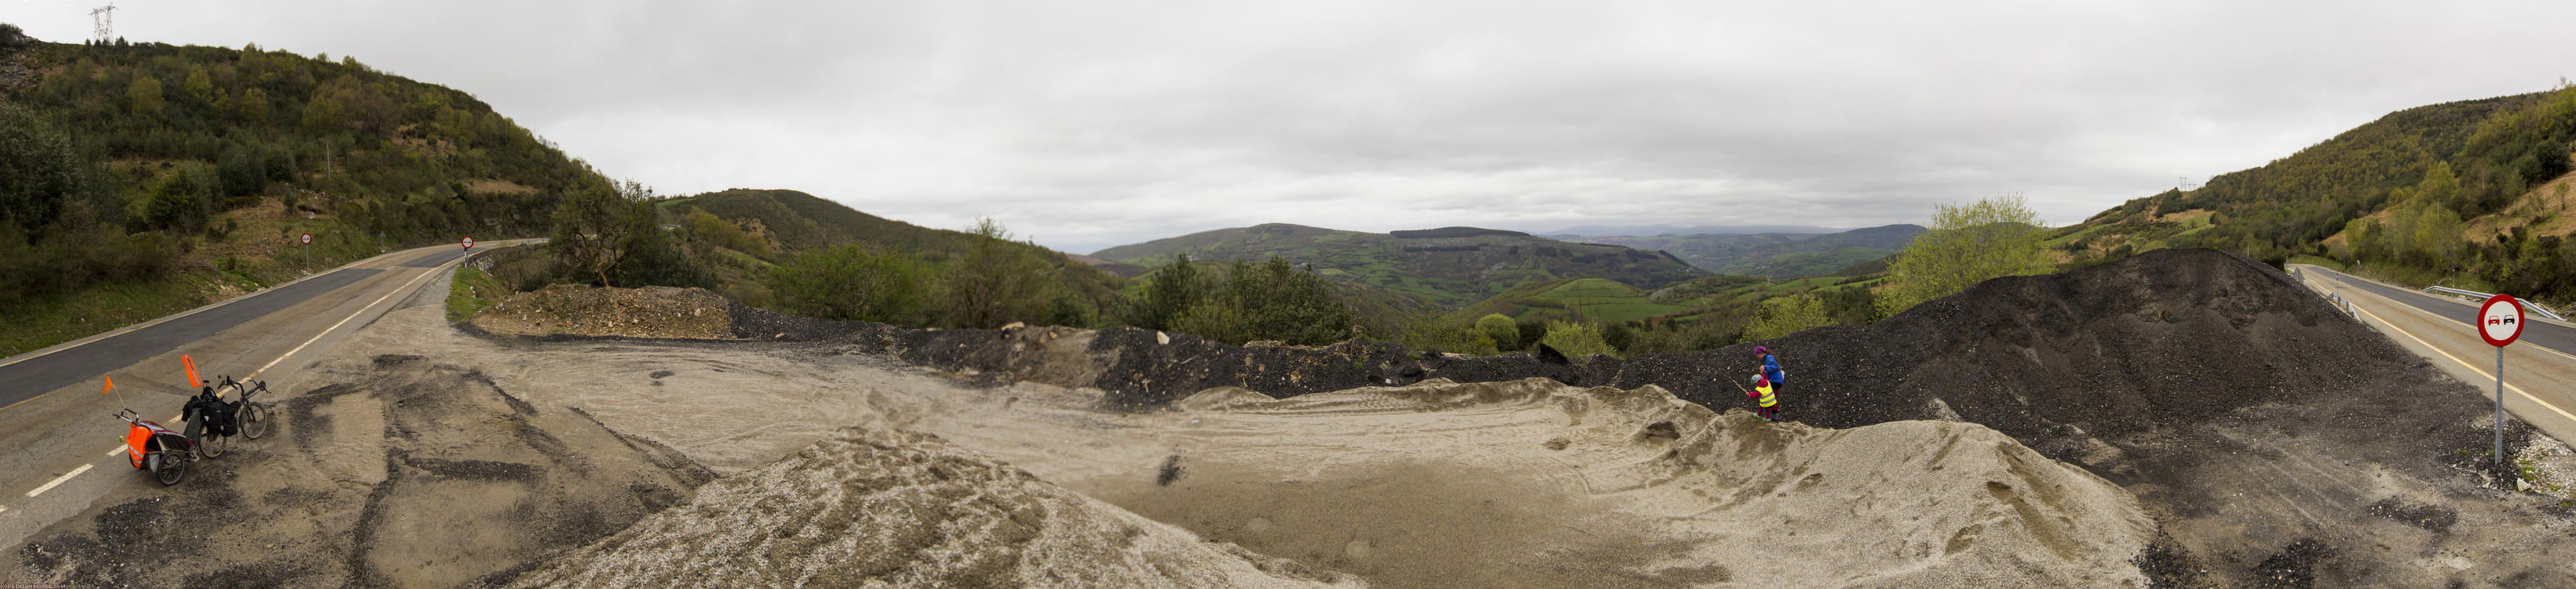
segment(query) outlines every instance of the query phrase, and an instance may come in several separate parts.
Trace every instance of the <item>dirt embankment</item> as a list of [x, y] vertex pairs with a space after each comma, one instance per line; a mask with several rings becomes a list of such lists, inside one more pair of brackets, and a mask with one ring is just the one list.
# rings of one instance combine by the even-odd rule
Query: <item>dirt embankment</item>
[[323, 387], [277, 402], [283, 428], [257, 441], [238, 440], [224, 457], [196, 462], [178, 487], [127, 485], [94, 518], [67, 520], [34, 535], [18, 554], [43, 582], [81, 586], [261, 587], [278, 586], [448, 587], [473, 581], [609, 535], [646, 515], [680, 503], [713, 475], [669, 448], [613, 432], [576, 410], [532, 405], [505, 391], [480, 373], [409, 356], [379, 356], [366, 376]]
[[650, 287], [631, 289], [557, 285], [535, 291], [510, 294], [476, 314], [470, 324], [487, 332], [508, 335], [546, 336], [550, 335], [613, 336], [651, 338], [725, 339], [735, 337], [731, 308], [738, 305], [710, 291], [694, 288]]

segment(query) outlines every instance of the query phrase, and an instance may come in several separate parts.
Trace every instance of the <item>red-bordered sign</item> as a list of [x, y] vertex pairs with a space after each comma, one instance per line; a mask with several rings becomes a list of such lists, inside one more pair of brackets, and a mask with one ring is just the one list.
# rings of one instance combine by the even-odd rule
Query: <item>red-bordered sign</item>
[[2480, 335], [2490, 345], [2500, 347], [2509, 345], [2517, 339], [2523, 328], [2524, 316], [2518, 301], [2509, 295], [2497, 294], [2485, 301], [2478, 313]]
[[467, 236], [463, 238], [462, 243], [463, 248], [470, 250], [474, 244], [474, 238], [471, 236]]
[[312, 234], [308, 233], [303, 233], [300, 237], [301, 244], [308, 245], [312, 242]]

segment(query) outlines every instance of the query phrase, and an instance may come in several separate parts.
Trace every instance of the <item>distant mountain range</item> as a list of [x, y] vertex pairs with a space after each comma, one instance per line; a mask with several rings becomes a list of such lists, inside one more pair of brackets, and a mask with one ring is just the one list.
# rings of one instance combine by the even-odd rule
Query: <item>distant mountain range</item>
[[1841, 268], [1892, 255], [1926, 229], [1909, 223], [1820, 234], [1777, 232], [1746, 234], [1579, 235], [1552, 235], [1555, 239], [1666, 251], [1700, 269], [1721, 274], [1758, 275], [1778, 279], [1826, 275]]
[[1276, 255], [1298, 265], [1310, 265], [1326, 278], [1422, 300], [1446, 310], [1485, 299], [1528, 282], [1580, 278], [1603, 278], [1646, 289], [1708, 275], [1670, 254], [1615, 245], [1567, 243], [1515, 231], [1464, 227], [1382, 233], [1347, 231], [1286, 224], [1267, 224], [1250, 227], [1223, 229], [1100, 250], [1090, 257], [1150, 267], [1165, 264], [1184, 253], [1197, 262], [1260, 261]]
[[1749, 225], [1712, 225], [1694, 226], [1644, 225], [1622, 226], [1610, 225], [1570, 227], [1553, 231], [1536, 232], [1537, 235], [1555, 238], [1566, 236], [1648, 236], [1671, 235], [1724, 235], [1773, 233], [1796, 234], [1828, 234], [1846, 231], [1847, 229], [1792, 225], [1753, 224]]

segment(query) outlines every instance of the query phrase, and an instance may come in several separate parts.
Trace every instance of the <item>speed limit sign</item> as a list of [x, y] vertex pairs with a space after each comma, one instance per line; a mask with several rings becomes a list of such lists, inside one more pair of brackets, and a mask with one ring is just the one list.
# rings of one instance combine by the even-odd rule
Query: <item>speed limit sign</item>
[[312, 235], [309, 233], [303, 233], [300, 237], [300, 243], [306, 245], [312, 244]]
[[463, 248], [470, 250], [474, 244], [474, 238], [470, 236], [463, 237], [462, 244]]

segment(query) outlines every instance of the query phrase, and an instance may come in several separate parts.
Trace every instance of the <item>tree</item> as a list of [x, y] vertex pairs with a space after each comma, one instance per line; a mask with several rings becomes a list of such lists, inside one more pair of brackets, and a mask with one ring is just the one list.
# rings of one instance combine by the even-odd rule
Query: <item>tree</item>
[[618, 244], [624, 241], [624, 235], [631, 227], [631, 214], [636, 194], [650, 194], [641, 184], [630, 180], [617, 187], [602, 183], [585, 183], [566, 194], [554, 211], [552, 222], [554, 230], [548, 246], [556, 255], [563, 274], [604, 286], [610, 283], [609, 273], [616, 264]]
[[263, 124], [267, 122], [271, 113], [271, 105], [265, 91], [260, 88], [249, 88], [243, 92], [242, 97], [235, 108], [243, 119], [253, 124]]
[[1032, 243], [1012, 241], [1010, 232], [996, 221], [986, 216], [967, 232], [972, 236], [965, 252], [951, 261], [943, 285], [950, 312], [950, 324], [964, 327], [996, 328], [1011, 322], [1035, 319], [1048, 301], [1043, 295], [1051, 278], [1049, 261], [1040, 254], [1046, 251]]
[[162, 86], [156, 78], [146, 73], [136, 75], [133, 82], [128, 86], [127, 97], [131, 110], [139, 115], [156, 117], [160, 115], [165, 103]]
[[1135, 304], [1133, 322], [1137, 327], [1160, 330], [1172, 329], [1174, 322], [1180, 314], [1205, 296], [1210, 287], [1202, 280], [1198, 271], [1186, 254], [1180, 254], [1174, 261], [1155, 270], [1149, 283], [1139, 294], [1139, 299]]
[[2046, 270], [2047, 259], [2040, 245], [2046, 236], [2037, 216], [2020, 195], [2005, 195], [1966, 205], [1937, 205], [1933, 225], [1897, 254], [1890, 268], [1887, 288], [1879, 294], [1878, 304], [1889, 317], [1922, 302], [1960, 292], [1982, 281], [2005, 276], [2035, 274]]
[[1507, 351], [1518, 350], [1523, 347], [1519, 337], [1519, 331], [1512, 317], [1496, 313], [1486, 315], [1476, 320], [1473, 331], [1486, 337], [1497, 351]]
[[923, 303], [922, 290], [928, 271], [920, 261], [903, 255], [853, 244], [844, 244], [803, 255], [770, 271], [771, 286], [783, 305], [799, 315], [838, 320], [861, 320], [900, 325], [918, 325]]
[[45, 225], [54, 221], [71, 202], [90, 202], [93, 206], [113, 208], [112, 197], [96, 176], [96, 167], [82, 158], [69, 136], [36, 111], [12, 102], [0, 102], [0, 223], [11, 223], [30, 235], [38, 234]]
[[1810, 294], [1802, 293], [1797, 295], [1772, 297], [1764, 300], [1758, 305], [1753, 322], [1745, 330], [1740, 341], [1766, 340], [1785, 336], [1802, 330], [1833, 324], [1826, 314], [1820, 301]]
[[215, 97], [213, 85], [211, 80], [203, 66], [192, 64], [189, 69], [189, 73], [183, 82], [183, 92], [199, 103], [212, 103]]
[[1232, 297], [1243, 311], [1247, 338], [1279, 341], [1296, 345], [1323, 345], [1350, 338], [1357, 323], [1356, 313], [1334, 293], [1330, 283], [1312, 272], [1299, 270], [1282, 258], [1272, 257], [1268, 261], [1230, 276]]

